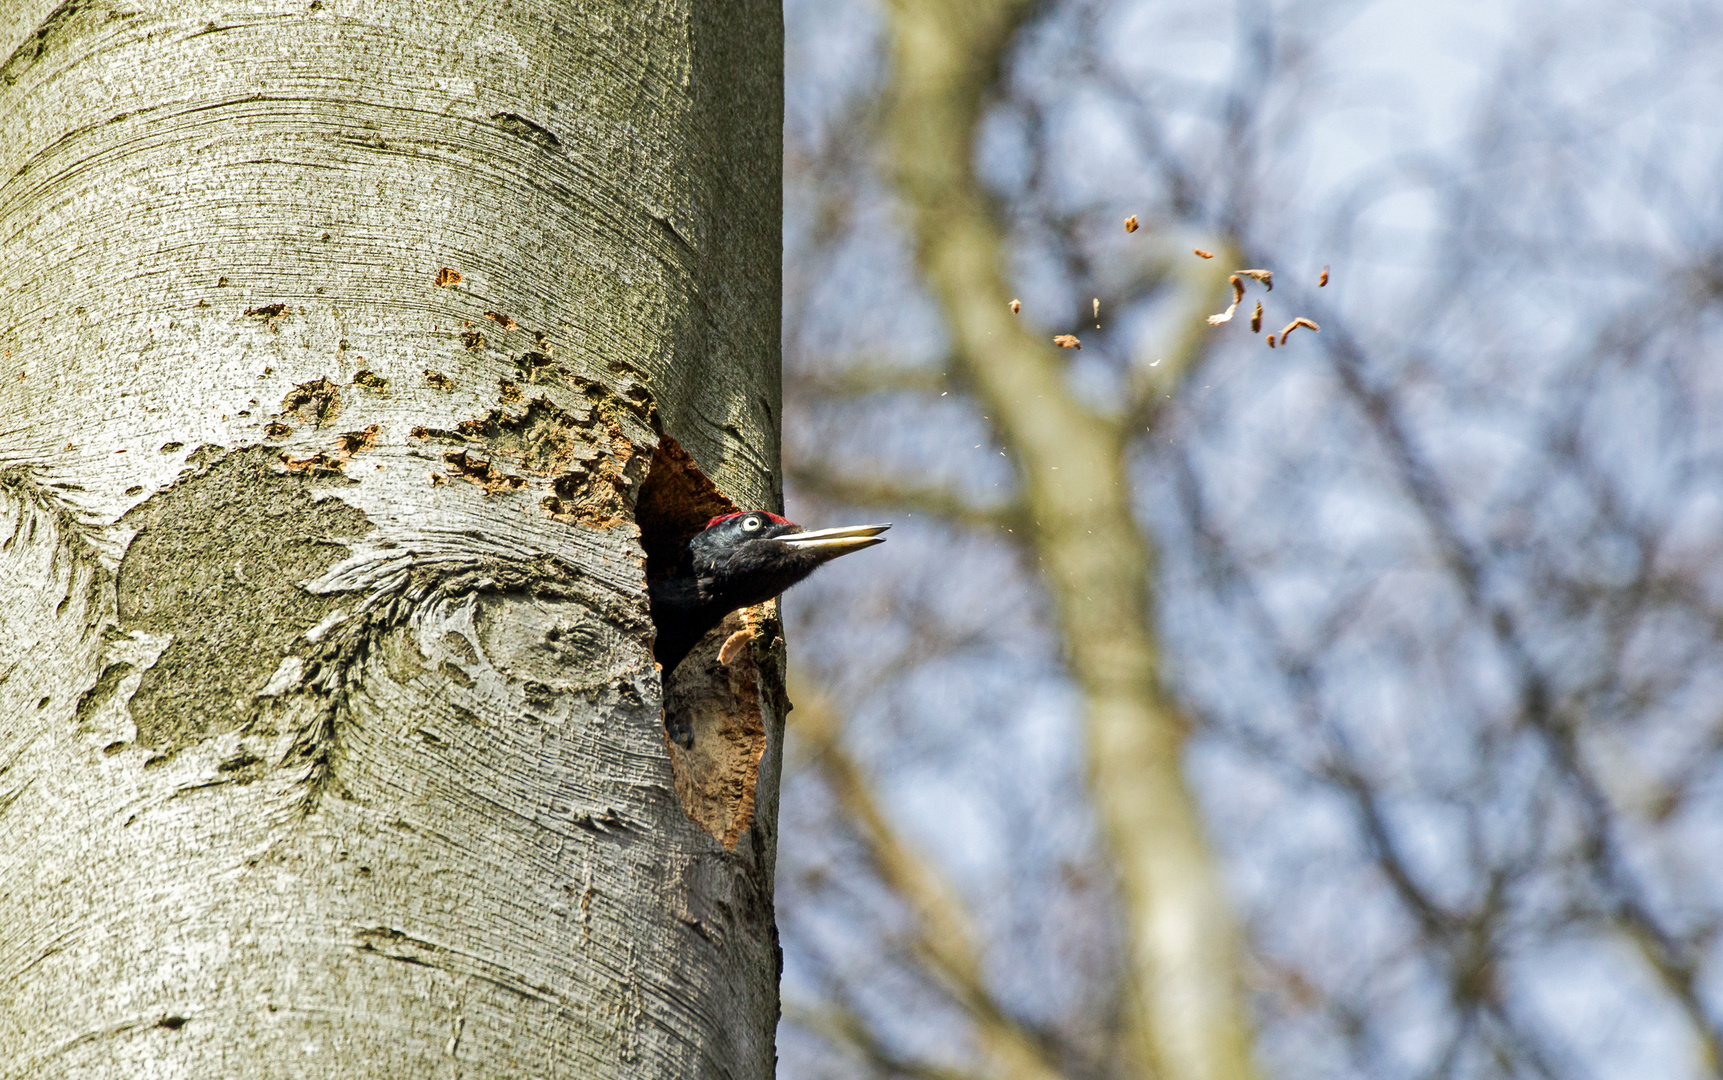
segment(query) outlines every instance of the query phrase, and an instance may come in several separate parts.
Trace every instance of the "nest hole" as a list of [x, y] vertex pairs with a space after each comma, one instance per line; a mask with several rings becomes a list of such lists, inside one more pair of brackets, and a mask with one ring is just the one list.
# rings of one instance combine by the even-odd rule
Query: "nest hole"
[[[752, 822], [758, 769], [766, 744], [754, 641], [776, 637], [775, 610], [768, 604], [730, 614], [719, 627], [707, 634], [672, 672], [664, 672], [664, 733], [678, 798], [687, 816], [727, 848], [732, 848]], [[664, 435], [655, 450], [636, 502], [636, 520], [646, 558], [646, 577], [649, 585], [677, 574], [690, 541], [713, 518], [738, 510], [673, 438]]]
[[647, 583], [663, 581], [675, 573], [690, 540], [702, 530], [711, 518], [739, 510], [700, 469], [692, 457], [670, 435], [663, 436], [654, 450], [647, 475], [636, 500], [636, 520], [646, 558]]

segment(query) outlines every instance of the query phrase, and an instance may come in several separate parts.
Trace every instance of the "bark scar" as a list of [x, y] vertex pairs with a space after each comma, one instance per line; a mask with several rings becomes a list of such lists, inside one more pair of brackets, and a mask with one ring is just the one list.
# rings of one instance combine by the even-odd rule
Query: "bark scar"
[[666, 735], [677, 796], [689, 817], [730, 850], [752, 822], [759, 765], [767, 743], [761, 705], [755, 641], [764, 634], [770, 640], [767, 623], [775, 623], [774, 605], [770, 603], [732, 613], [693, 650], [677, 669], [666, 691], [666, 710], [692, 733], [692, 743], [685, 749]]

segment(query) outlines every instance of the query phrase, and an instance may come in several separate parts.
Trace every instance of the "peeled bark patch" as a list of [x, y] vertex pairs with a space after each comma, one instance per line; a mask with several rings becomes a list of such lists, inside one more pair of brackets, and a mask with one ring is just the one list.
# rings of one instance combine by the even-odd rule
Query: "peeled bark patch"
[[[360, 431], [346, 432], [336, 438], [334, 450], [319, 452], [308, 457], [298, 458], [283, 452], [278, 459], [288, 472], [310, 475], [343, 475], [343, 466], [356, 454], [375, 447], [379, 436], [381, 426], [373, 424]], [[292, 434], [289, 428], [282, 434]], [[273, 429], [281, 425], [269, 425]], [[266, 428], [266, 434], [274, 434]]]
[[[719, 627], [708, 634], [678, 668], [666, 689], [666, 709], [694, 732], [692, 746], [686, 750], [667, 739], [677, 795], [686, 814], [727, 848], [733, 848], [752, 820], [760, 761], [767, 742], [762, 716], [754, 643], [774, 621], [770, 603], [730, 614]], [[730, 663], [720, 660], [720, 652], [730, 655]]]
[[348, 544], [372, 528], [362, 514], [335, 499], [313, 500], [320, 485], [306, 473], [276, 473], [270, 451], [258, 449], [231, 454], [143, 503], [121, 519], [138, 530], [121, 563], [116, 584], [119, 619], [125, 629], [172, 635], [172, 643], [144, 676], [130, 704], [141, 745], [170, 751], [242, 725], [249, 718], [251, 695], [265, 684], [298, 637], [342, 604], [339, 597], [315, 596], [301, 586], [348, 554]]
[[444, 454], [452, 474], [493, 492], [542, 484], [550, 489], [539, 504], [553, 519], [607, 530], [625, 522], [632, 511], [644, 461], [615, 415], [617, 407], [606, 392], [589, 393], [590, 409], [583, 417], [562, 409], [545, 396], [534, 398], [518, 414], [501, 407], [460, 423], [453, 431], [415, 426], [410, 437], [472, 448]]
[[489, 461], [471, 456], [466, 450], [445, 455], [445, 461], [450, 467], [452, 474], [479, 486], [489, 494], [502, 490], [513, 490], [526, 485], [526, 480], [521, 477], [504, 473]]
[[339, 387], [324, 376], [295, 386], [283, 399], [280, 406], [283, 416], [291, 415], [320, 427], [328, 425], [340, 413], [342, 405]]

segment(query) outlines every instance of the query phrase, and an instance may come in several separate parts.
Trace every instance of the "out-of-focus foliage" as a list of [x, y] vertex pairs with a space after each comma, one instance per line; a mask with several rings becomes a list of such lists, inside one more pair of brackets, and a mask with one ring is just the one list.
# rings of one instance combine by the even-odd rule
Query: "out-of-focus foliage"
[[[1723, 864], [1723, 232], [1723, 11], [1701, 4], [1440, 5], [1331, 3], [1213, 5], [1102, 1], [1049, 3], [1015, 43], [975, 149], [1011, 243], [1022, 320], [1083, 339], [1067, 374], [1090, 402], [1143, 418], [1130, 454], [1141, 524], [1161, 557], [1156, 604], [1167, 675], [1198, 723], [1187, 763], [1245, 925], [1264, 1072], [1278, 1077], [1676, 1077], [1718, 1075]], [[1078, 701], [1029, 551], [1010, 528], [1019, 484], [1012, 453], [951, 373], [941, 312], [918, 283], [881, 150], [882, 95], [890, 90], [884, 13], [867, 4], [792, 0], [786, 158], [786, 447], [794, 515], [820, 525], [896, 506], [893, 540], [789, 596], [795, 677], [889, 827], [948, 881], [981, 943], [989, 1001], [1069, 1077], [1123, 1076], [1121, 950], [1112, 877], [1088, 800]], [[977, 1013], [930, 964], [879, 849], [806, 739], [791, 745], [778, 888], [786, 955], [784, 1076], [977, 1075]], [[1323, 327], [1271, 352], [1238, 320], [1210, 331], [1193, 367], [1157, 401], [1145, 393], [1188, 325], [1196, 247], [1230, 246], [1276, 275], [1265, 329], [1307, 314]]]

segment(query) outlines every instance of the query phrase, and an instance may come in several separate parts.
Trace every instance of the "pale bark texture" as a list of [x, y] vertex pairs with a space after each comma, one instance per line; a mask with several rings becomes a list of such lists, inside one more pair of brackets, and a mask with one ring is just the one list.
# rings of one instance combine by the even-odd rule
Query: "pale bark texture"
[[[728, 667], [698, 649], [668, 697], [652, 659], [645, 579], [709, 513], [730, 506], [778, 507], [781, 22], [775, 3], [455, 0], [13, 0], [0, 11], [0, 765], [0, 1077], [769, 1077], [773, 1068], [778, 962], [772, 900], [783, 649], [769, 608], [737, 616], [756, 644]], [[666, 698], [694, 714], [695, 752], [673, 756], [662, 733]]]
[[1150, 625], [1151, 552], [1135, 520], [1125, 462], [1128, 426], [1088, 408], [1071, 390], [1052, 341], [1031, 337], [1009, 307], [1001, 237], [1005, 231], [971, 165], [977, 125], [1009, 42], [1035, 6], [1025, 0], [900, 0], [892, 6], [894, 79], [888, 124], [897, 189], [909, 215], [920, 268], [946, 314], [958, 377], [974, 392], [1015, 458], [1022, 484], [1024, 526], [1053, 602], [1068, 663], [1084, 694], [1091, 786], [1125, 906], [1135, 1039], [1145, 1067], [1164, 1080], [1245, 1080], [1256, 1075], [1236, 928], [1181, 762], [1189, 722], [1158, 677], [1160, 654]]

